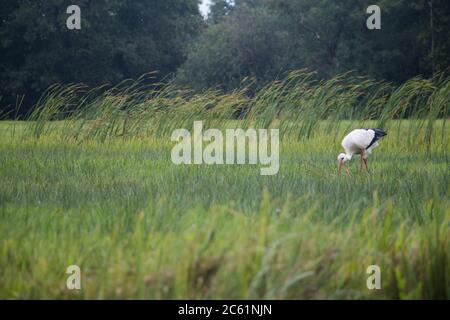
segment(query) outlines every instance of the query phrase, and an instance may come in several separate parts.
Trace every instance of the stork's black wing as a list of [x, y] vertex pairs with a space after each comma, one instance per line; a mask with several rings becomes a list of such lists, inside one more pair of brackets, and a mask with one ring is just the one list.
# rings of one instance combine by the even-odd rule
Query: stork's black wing
[[387, 133], [381, 129], [375, 128], [371, 129], [367, 129], [367, 130], [371, 130], [375, 133], [373, 138], [369, 145], [366, 148], [366, 150], [370, 148], [373, 144], [383, 137], [387, 135]]

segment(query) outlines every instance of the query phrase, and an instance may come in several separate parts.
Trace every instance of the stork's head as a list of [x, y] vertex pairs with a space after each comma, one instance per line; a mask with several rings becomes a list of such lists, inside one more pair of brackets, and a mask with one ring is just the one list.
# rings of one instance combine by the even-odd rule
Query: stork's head
[[351, 160], [351, 156], [344, 153], [342, 153], [337, 156], [338, 161], [338, 171], [340, 174], [342, 167], [343, 163], [347, 161]]

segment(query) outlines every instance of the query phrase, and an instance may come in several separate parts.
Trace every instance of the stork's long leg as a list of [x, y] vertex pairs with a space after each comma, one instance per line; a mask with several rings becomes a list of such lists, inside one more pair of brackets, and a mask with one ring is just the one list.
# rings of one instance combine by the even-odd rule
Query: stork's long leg
[[365, 153], [364, 150], [361, 150], [360, 157], [360, 170], [363, 171], [363, 165], [364, 157]]
[[368, 167], [368, 163], [367, 159], [363, 159], [367, 172], [369, 170]]

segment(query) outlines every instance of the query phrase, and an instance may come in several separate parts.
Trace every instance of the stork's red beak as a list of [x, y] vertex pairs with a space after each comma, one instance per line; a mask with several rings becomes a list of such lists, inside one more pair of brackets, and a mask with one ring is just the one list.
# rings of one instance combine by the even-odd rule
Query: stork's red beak
[[342, 166], [343, 164], [343, 160], [338, 160], [338, 173], [341, 173]]

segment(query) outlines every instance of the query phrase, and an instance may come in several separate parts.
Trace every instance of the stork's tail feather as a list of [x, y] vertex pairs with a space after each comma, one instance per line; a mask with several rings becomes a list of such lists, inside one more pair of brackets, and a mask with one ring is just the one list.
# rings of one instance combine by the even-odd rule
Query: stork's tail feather
[[375, 132], [375, 137], [378, 138], [380, 138], [386, 136], [387, 134], [384, 130], [377, 128], [373, 128], [375, 129], [371, 129]]

